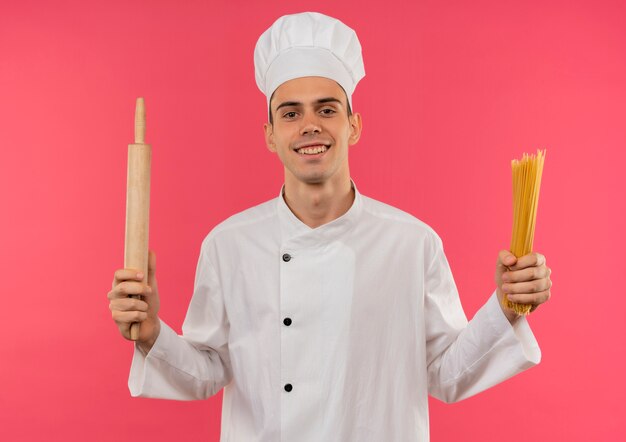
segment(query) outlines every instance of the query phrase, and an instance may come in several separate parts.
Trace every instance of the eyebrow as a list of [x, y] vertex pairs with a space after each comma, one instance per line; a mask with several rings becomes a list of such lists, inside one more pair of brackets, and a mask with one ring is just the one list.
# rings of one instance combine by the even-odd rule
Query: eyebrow
[[[342, 102], [338, 99], [334, 97], [324, 97], [326, 98], [321, 98], [315, 101], [316, 104], [335, 103], [342, 105]], [[277, 106], [276, 111], [283, 107], [296, 106], [302, 106], [303, 102], [291, 101], [286, 101]]]

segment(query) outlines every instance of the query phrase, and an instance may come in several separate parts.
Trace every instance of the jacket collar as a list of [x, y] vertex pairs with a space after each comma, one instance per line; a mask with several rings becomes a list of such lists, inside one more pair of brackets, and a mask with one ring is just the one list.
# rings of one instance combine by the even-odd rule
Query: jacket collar
[[362, 211], [362, 197], [357, 188], [353, 180], [351, 179], [351, 185], [355, 192], [355, 197], [352, 205], [346, 213], [330, 222], [314, 228], [308, 226], [295, 216], [284, 200], [284, 183], [282, 186], [277, 201], [277, 208], [281, 231], [282, 243], [288, 241], [294, 245], [313, 245], [332, 241], [344, 234], [355, 225]]

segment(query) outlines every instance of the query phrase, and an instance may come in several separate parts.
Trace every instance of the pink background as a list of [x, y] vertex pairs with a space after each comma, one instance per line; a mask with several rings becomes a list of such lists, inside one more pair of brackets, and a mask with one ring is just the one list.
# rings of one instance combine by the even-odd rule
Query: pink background
[[386, 2], [339, 1], [241, 2], [175, 1], [3, 1], [0, 7], [0, 260], [2, 303], [0, 310], [0, 440], [57, 441], [218, 440], [221, 394], [206, 401], [188, 403], [130, 398], [126, 383], [132, 349], [112, 323], [106, 297], [114, 270], [123, 265], [123, 254], [127, 144], [132, 142], [134, 98], [145, 96], [148, 115], [147, 139], [154, 147], [150, 244], [157, 252], [163, 318], [179, 331], [191, 293], [200, 242], [212, 227], [231, 214], [276, 196], [282, 182], [282, 165], [264, 146], [261, 127], [266, 118], [265, 99], [254, 84], [252, 53], [257, 37], [280, 15], [311, 9], [333, 15], [357, 30], [363, 47], [367, 75], [354, 96], [354, 109], [364, 116], [364, 134], [351, 153], [352, 175], [362, 193], [404, 209], [430, 224], [441, 235], [469, 318], [494, 290], [493, 273], [498, 250], [508, 247], [511, 227], [510, 160], [540, 148], [548, 148], [534, 248], [547, 256], [554, 283], [552, 300], [529, 319], [543, 352], [542, 364], [476, 397], [450, 406], [431, 399], [432, 441], [604, 441], [625, 440], [626, 373], [623, 269], [625, 213], [624, 189], [626, 74], [626, 7], [623, 1], [559, 1]]

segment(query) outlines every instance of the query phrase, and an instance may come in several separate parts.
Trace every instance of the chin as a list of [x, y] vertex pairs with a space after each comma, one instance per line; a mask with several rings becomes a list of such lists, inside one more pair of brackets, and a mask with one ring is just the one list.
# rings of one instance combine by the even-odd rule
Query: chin
[[322, 184], [327, 181], [326, 177], [310, 177], [299, 180], [307, 184], [315, 185], [318, 184]]
[[318, 184], [322, 184], [327, 181], [328, 181], [329, 177], [325, 174], [321, 174], [317, 173], [316, 174], [302, 175], [295, 175], [298, 181], [302, 182], [302, 183], [314, 185]]

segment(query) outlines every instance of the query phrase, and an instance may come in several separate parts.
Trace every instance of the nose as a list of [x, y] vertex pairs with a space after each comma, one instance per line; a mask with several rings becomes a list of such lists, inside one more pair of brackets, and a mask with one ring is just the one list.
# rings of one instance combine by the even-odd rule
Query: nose
[[321, 126], [318, 117], [313, 113], [306, 113], [302, 121], [302, 125], [300, 131], [300, 135], [306, 135], [316, 133], [318, 134], [321, 133]]

